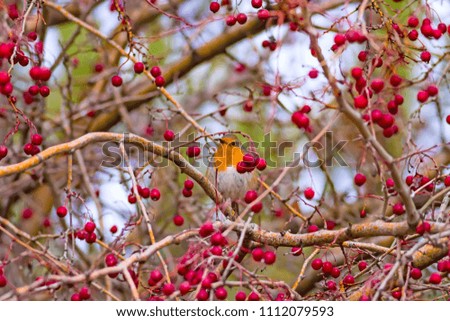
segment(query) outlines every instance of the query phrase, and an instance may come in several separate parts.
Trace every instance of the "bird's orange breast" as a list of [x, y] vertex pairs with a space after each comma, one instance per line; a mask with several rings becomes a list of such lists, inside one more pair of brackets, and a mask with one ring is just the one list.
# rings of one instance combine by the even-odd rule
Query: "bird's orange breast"
[[244, 154], [240, 147], [235, 146], [231, 146], [227, 144], [220, 144], [214, 156], [214, 166], [218, 172], [224, 171], [231, 166], [235, 168], [238, 162], [242, 161]]

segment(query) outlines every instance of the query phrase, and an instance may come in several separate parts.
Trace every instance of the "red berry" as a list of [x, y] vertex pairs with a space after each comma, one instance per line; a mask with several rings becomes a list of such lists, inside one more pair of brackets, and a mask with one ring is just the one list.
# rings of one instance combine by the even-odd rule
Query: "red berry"
[[368, 105], [368, 99], [363, 95], [361, 95], [354, 98], [354, 107], [358, 109], [363, 109], [367, 107]]
[[123, 81], [121, 77], [117, 75], [116, 75], [112, 77], [111, 80], [112, 85], [116, 87], [120, 87], [122, 85]]
[[309, 121], [310, 123], [308, 116], [306, 116], [303, 112], [299, 111], [297, 111], [293, 113], [291, 117], [291, 121], [299, 128], [304, 128], [306, 129], [309, 125]]
[[402, 78], [397, 74], [393, 74], [390, 78], [390, 84], [394, 87], [396, 87], [400, 85], [402, 81]]
[[295, 256], [298, 256], [302, 254], [302, 248], [300, 247], [295, 247], [291, 248], [291, 254]]
[[91, 298], [91, 294], [90, 293], [89, 288], [85, 287], [82, 287], [79, 292], [79, 296], [81, 300], [87, 300]]
[[163, 279], [163, 275], [159, 270], [155, 269], [156, 270], [151, 271], [150, 275], [150, 279], [156, 283], [157, 283]]
[[173, 218], [173, 223], [177, 226], [182, 226], [184, 223], [184, 218], [180, 215], [175, 215]]
[[361, 173], [357, 173], [354, 177], [354, 182], [357, 186], [361, 186], [365, 184], [366, 180], [366, 176], [365, 175]]
[[366, 269], [367, 267], [367, 263], [365, 261], [361, 261], [358, 263], [358, 267], [359, 271], [362, 271]]
[[246, 23], [247, 19], [247, 15], [244, 13], [239, 13], [236, 17], [237, 22], [242, 25]]
[[25, 208], [22, 212], [22, 218], [24, 219], [28, 219], [32, 217], [33, 213], [33, 211], [29, 208]]
[[58, 217], [62, 218], [66, 216], [68, 212], [67, 208], [64, 206], [59, 206], [56, 211]]
[[353, 69], [352, 67], [351, 74], [354, 79], [358, 79], [362, 77], [363, 75], [363, 69], [359, 67], [354, 67]]
[[401, 215], [405, 213], [405, 210], [403, 204], [399, 202], [399, 203], [394, 204], [392, 210], [393, 208], [393, 213], [396, 215]]
[[337, 46], [341, 46], [341, 45], [345, 44], [346, 40], [346, 39], [345, 35], [341, 34], [336, 34], [334, 38], [334, 41]]
[[0, 160], [1, 160], [7, 156], [8, 152], [8, 148], [6, 146], [2, 145], [0, 145]]
[[0, 71], [0, 85], [4, 85], [10, 82], [10, 77], [8, 73], [4, 71]]
[[339, 268], [335, 267], [334, 266], [331, 272], [331, 276], [334, 278], [338, 278], [340, 276], [340, 272]]
[[192, 190], [184, 188], [182, 191], [183, 196], [189, 198], [187, 197], [191, 197], [193, 194]]
[[410, 31], [407, 36], [408, 36], [408, 38], [412, 41], [414, 41], [418, 39], [419, 35], [417, 31], [417, 30], [414, 29]]
[[163, 76], [159, 76], [155, 77], [155, 85], [158, 87], [163, 87], [165, 84], [165, 80]]
[[346, 285], [350, 285], [355, 283], [355, 280], [353, 276], [349, 274], [345, 276], [343, 280], [343, 284]]
[[395, 120], [392, 115], [388, 114], [383, 114], [378, 122], [377, 122], [379, 126], [383, 128], [387, 128], [391, 127], [394, 123]]
[[358, 56], [358, 60], [362, 61], [360, 62], [365, 62], [367, 60], [368, 52], [366, 51], [363, 51], [359, 52]]
[[270, 15], [270, 12], [268, 10], [264, 9], [260, 9], [257, 13], [258, 19], [261, 20], [265, 20], [269, 19]]
[[447, 31], [447, 27], [445, 23], [440, 23], [437, 25], [437, 29], [440, 30], [441, 34], [445, 34]]
[[255, 292], [251, 292], [248, 297], [248, 301], [259, 301], [260, 299], [260, 298], [259, 294]]
[[199, 235], [204, 238], [210, 235], [214, 232], [214, 228], [211, 222], [206, 222], [200, 227], [199, 231]]
[[312, 225], [308, 226], [307, 232], [309, 233], [313, 233], [318, 231], [319, 229], [317, 225]]
[[45, 67], [40, 67], [38, 76], [40, 80], [44, 81], [48, 81], [50, 79], [51, 75], [51, 70], [49, 68]]
[[[444, 179], [444, 184], [446, 187], [450, 186], [450, 176], [446, 176]], [[1, 157], [1, 152], [0, 153], [0, 159]], [[1, 147], [0, 146], [0, 151], [1, 151]]]
[[335, 282], [331, 280], [330, 280], [326, 282], [326, 286], [329, 291], [333, 291], [337, 290], [337, 287]]
[[438, 273], [432, 273], [429, 278], [429, 282], [432, 284], [436, 284], [436, 285], [441, 283], [442, 279], [441, 275]]
[[320, 270], [322, 268], [323, 264], [322, 260], [320, 259], [314, 259], [311, 264], [311, 267], [315, 270]]
[[264, 253], [264, 263], [268, 265], [269, 265], [273, 264], [276, 260], [276, 253], [272, 251], [268, 251]]
[[410, 16], [407, 21], [408, 26], [413, 28], [417, 27], [419, 23], [419, 19], [415, 16]]
[[84, 227], [84, 230], [89, 233], [93, 233], [94, 232], [96, 228], [96, 224], [94, 222], [90, 221], [86, 222], [86, 223]]
[[195, 188], [194, 187], [194, 182], [192, 180], [188, 179], [186, 181], [185, 179], [184, 186], [185, 188], [190, 190], [191, 189]]
[[73, 295], [72, 293], [71, 300], [72, 301], [81, 301], [81, 299], [79, 293], [74, 293]]
[[16, 20], [19, 16], [19, 14], [18, 9], [16, 4], [9, 4], [7, 8], [9, 18], [12, 20]]
[[236, 20], [237, 21], [235, 16], [234, 15], [230, 15], [226, 17], [225, 21], [228, 26], [232, 26], [236, 24]]
[[12, 84], [10, 83], [8, 83], [0, 87], [1, 88], [0, 92], [4, 95], [6, 96], [10, 96], [13, 91], [14, 88]]
[[245, 195], [244, 200], [247, 204], [249, 204], [255, 200], [256, 200], [258, 196], [257, 192], [253, 190], [248, 190]]
[[163, 135], [165, 140], [168, 141], [173, 141], [175, 136], [174, 132], [171, 130], [166, 130]]
[[202, 290], [201, 288], [197, 294], [196, 299], [200, 301], [205, 301], [209, 298], [209, 294], [207, 290], [202, 288]]
[[261, 7], [262, 5], [262, 0], [252, 0], [251, 3], [253, 8], [257, 9]]
[[422, 103], [426, 102], [428, 100], [429, 96], [428, 92], [426, 91], [419, 91], [417, 95], [417, 100]]
[[310, 200], [314, 198], [315, 193], [313, 189], [312, 188], [308, 188], [304, 191], [304, 195], [306, 199]]
[[429, 95], [430, 96], [432, 97], [438, 95], [439, 91], [438, 87], [434, 85], [430, 85], [426, 90]]
[[164, 295], [168, 296], [172, 294], [174, 291], [175, 293], [175, 286], [171, 283], [165, 283], [162, 288], [162, 293], [163, 291]]
[[[448, 115], [447, 114], [446, 119], [447, 124], [450, 124], [450, 115]], [[450, 33], [450, 32], [449, 31], [449, 33]]]
[[153, 188], [150, 192], [150, 197], [153, 201], [157, 201], [159, 200], [161, 195], [159, 190], [157, 188]]
[[143, 72], [145, 68], [144, 64], [141, 62], [136, 62], [134, 65], [134, 69], [135, 73], [139, 74]]
[[200, 155], [201, 151], [200, 147], [195, 145], [192, 145], [188, 147], [186, 151], [186, 155], [191, 158], [196, 157]]
[[264, 251], [260, 248], [256, 248], [252, 250], [252, 257], [255, 261], [260, 262], [264, 257]]
[[118, 227], [115, 225], [114, 225], [110, 228], [110, 232], [113, 234], [114, 234], [118, 231]]
[[327, 261], [323, 262], [322, 268], [322, 272], [326, 274], [331, 274], [333, 268], [333, 264], [331, 262]]
[[128, 197], [128, 202], [131, 204], [135, 204], [137, 201], [137, 199], [135, 195], [133, 194], [129, 194]]
[[374, 90], [375, 93], [379, 93], [384, 87], [384, 81], [381, 79], [374, 79], [371, 83], [370, 87]]
[[95, 243], [95, 242], [97, 238], [96, 233], [92, 232], [94, 233], [88, 233], [88, 235], [86, 237], [86, 241], [88, 244], [92, 244]]
[[38, 134], [34, 134], [31, 139], [31, 143], [34, 145], [41, 145], [43, 140], [42, 136]]
[[404, 100], [403, 96], [399, 94], [396, 94], [394, 97], [394, 99], [397, 105], [399, 105], [403, 104]]
[[412, 268], [410, 272], [410, 276], [414, 279], [417, 280], [421, 278], [422, 277], [422, 273], [420, 269], [416, 268]]
[[226, 299], [228, 294], [224, 287], [218, 287], [217, 289], [216, 287], [215, 293], [214, 291], [215, 297], [219, 300], [224, 300]]
[[160, 67], [156, 66], [155, 66], [151, 68], [150, 72], [152, 76], [156, 78], [156, 77], [160, 76], [162, 72], [161, 71]]
[[267, 166], [266, 160], [263, 158], [259, 158], [256, 167], [259, 171], [263, 171]]
[[240, 291], [238, 291], [235, 296], [235, 300], [238, 301], [245, 301], [246, 297], [246, 294], [244, 292]]
[[421, 60], [428, 63], [430, 61], [431, 57], [431, 56], [430, 52], [427, 51], [423, 51], [420, 55]]
[[317, 69], [313, 69], [309, 71], [308, 76], [312, 79], [314, 79], [318, 77], [318, 71]]
[[219, 11], [220, 9], [220, 4], [217, 2], [211, 2], [210, 4], [210, 8], [209, 6], [211, 12], [215, 13]]
[[226, 243], [226, 239], [225, 238], [222, 234], [221, 232], [215, 232], [211, 237], [210, 241], [212, 245], [220, 246], [225, 244]]
[[179, 286], [179, 290], [181, 295], [183, 295], [187, 294], [190, 290], [190, 283], [187, 281], [182, 282]]
[[94, 71], [98, 73], [102, 72], [104, 69], [104, 68], [103, 64], [99, 63], [98, 63], [94, 65]]

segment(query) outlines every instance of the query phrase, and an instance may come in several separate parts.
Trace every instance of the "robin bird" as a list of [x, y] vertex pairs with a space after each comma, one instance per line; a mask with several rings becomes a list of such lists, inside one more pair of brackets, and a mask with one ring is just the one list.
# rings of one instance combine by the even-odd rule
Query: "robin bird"
[[248, 190], [256, 189], [258, 182], [258, 175], [255, 170], [242, 172], [237, 171], [238, 163], [242, 162], [246, 153], [237, 137], [231, 134], [227, 134], [220, 139], [216, 151], [213, 156], [211, 164], [207, 171], [207, 177], [216, 187], [223, 197], [225, 201], [231, 201], [233, 210], [238, 214], [239, 212], [238, 200], [243, 198]]

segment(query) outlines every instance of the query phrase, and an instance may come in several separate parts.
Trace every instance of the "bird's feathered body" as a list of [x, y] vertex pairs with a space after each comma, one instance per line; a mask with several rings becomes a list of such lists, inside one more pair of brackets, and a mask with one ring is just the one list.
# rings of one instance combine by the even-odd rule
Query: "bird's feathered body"
[[254, 170], [253, 172], [239, 173], [236, 168], [237, 163], [243, 160], [245, 152], [241, 147], [239, 141], [235, 135], [226, 135], [221, 139], [216, 152], [213, 157], [212, 167], [208, 168], [207, 176], [210, 181], [214, 183], [219, 192], [221, 193], [225, 200], [229, 199], [233, 202], [243, 198], [248, 190], [256, 189], [257, 185], [257, 174]]

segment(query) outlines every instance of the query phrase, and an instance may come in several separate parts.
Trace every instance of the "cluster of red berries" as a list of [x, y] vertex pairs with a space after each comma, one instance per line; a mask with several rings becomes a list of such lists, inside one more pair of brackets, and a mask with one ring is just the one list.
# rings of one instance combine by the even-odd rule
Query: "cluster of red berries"
[[332, 51], [335, 51], [346, 44], [346, 42], [351, 43], [359, 43], [359, 44], [363, 43], [367, 40], [366, 36], [364, 36], [362, 32], [352, 29], [348, 29], [345, 34], [336, 34], [334, 38], [334, 43], [331, 48]]
[[263, 48], [267, 48], [271, 51], [275, 51], [277, 48], [277, 43], [275, 39], [271, 38], [270, 40], [263, 40], [261, 45], [262, 45]]
[[305, 105], [299, 110], [294, 112], [291, 117], [291, 120], [298, 128], [303, 129], [308, 132], [311, 132], [310, 121], [309, 117], [306, 115], [311, 111], [311, 107], [307, 105]]
[[183, 196], [187, 197], [191, 197], [193, 193], [192, 190], [194, 187], [194, 182], [192, 180], [188, 179], [184, 181], [184, 187], [182, 191]]
[[247, 15], [244, 13], [240, 13], [236, 15], [230, 15], [226, 17], [225, 21], [227, 25], [228, 26], [232, 26], [236, 24], [236, 22], [242, 25], [246, 23], [248, 18], [247, 19]]
[[[246, 192], [244, 199], [245, 203], [249, 204], [256, 200], [258, 197], [258, 193], [254, 190], [250, 190]], [[251, 207], [251, 209], [254, 213], [258, 213], [262, 210], [263, 206], [262, 202], [258, 202]]]
[[[162, 74], [161, 70], [159, 66], [155, 66], [150, 69], [150, 73], [154, 78], [155, 85], [158, 87], [163, 87], [165, 84], [165, 80]], [[115, 87], [119, 87], [123, 84], [123, 80], [121, 76], [117, 75], [114, 75], [111, 79], [111, 84]], [[145, 71], [145, 67], [144, 63], [140, 62], [136, 62], [133, 67], [136, 74], [140, 74]], [[103, 69], [103, 65], [99, 64], [95, 64], [95, 71], [100, 73]]]
[[91, 298], [91, 294], [89, 288], [87, 287], [82, 287], [79, 292], [72, 294], [71, 299], [71, 301], [83, 301], [88, 300]]
[[245, 173], [249, 173], [255, 170], [255, 168], [259, 170], [259, 171], [263, 171], [266, 168], [267, 164], [264, 158], [260, 158], [258, 155], [250, 153], [246, 153], [243, 157], [242, 161], [239, 161], [236, 166], [236, 170], [241, 174]]
[[96, 242], [97, 238], [97, 236], [95, 232], [96, 226], [96, 225], [93, 221], [89, 221], [85, 223], [84, 228], [77, 231], [76, 233], [76, 237], [80, 240], [85, 240], [87, 244], [92, 244]]
[[[159, 190], [160, 189], [155, 188], [151, 189], [147, 187], [143, 187], [139, 185], [137, 185], [137, 189], [139, 196], [145, 199], [151, 198], [154, 201], [158, 201], [160, 198], [161, 194]], [[137, 202], [137, 198], [135, 194], [134, 193], [134, 189], [132, 188], [129, 195], [128, 196], [128, 201], [130, 204], [134, 204]]]
[[267, 265], [271, 265], [275, 263], [276, 259], [276, 253], [273, 251], [265, 251], [261, 248], [258, 247], [253, 249], [251, 255], [252, 253], [252, 258], [257, 262], [263, 262]]
[[434, 97], [438, 95], [439, 91], [438, 87], [434, 85], [430, 85], [424, 90], [420, 90], [417, 94], [417, 100], [421, 103], [425, 103], [429, 98], [430, 97]]
[[42, 136], [38, 134], [34, 134], [33, 136], [32, 134], [31, 140], [30, 142], [24, 145], [23, 150], [26, 155], [34, 156], [35, 155], [39, 153], [40, 151], [39, 145], [41, 145], [43, 141], [43, 140]]
[[311, 267], [315, 270], [317, 271], [321, 269], [325, 276], [330, 276], [334, 278], [338, 278], [339, 277], [341, 273], [338, 267], [334, 266], [331, 262], [327, 261], [323, 262], [322, 259], [319, 258], [315, 259], [311, 262]]
[[[409, 186], [412, 191], [416, 191], [418, 189], [422, 187], [424, 187], [424, 191], [425, 190], [429, 192], [433, 192], [435, 187], [435, 183], [431, 183], [431, 179], [428, 177], [418, 173], [417, 172], [414, 176], [410, 175], [408, 175], [405, 179], [405, 183]], [[444, 185], [446, 186], [450, 186], [450, 178], [447, 178], [448, 176], [444, 178]]]

